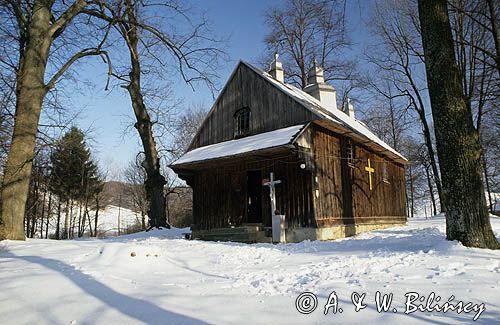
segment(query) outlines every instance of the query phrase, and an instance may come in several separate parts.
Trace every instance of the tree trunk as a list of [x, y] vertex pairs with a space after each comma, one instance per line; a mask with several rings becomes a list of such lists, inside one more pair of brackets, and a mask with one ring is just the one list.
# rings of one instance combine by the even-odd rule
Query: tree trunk
[[31, 223], [31, 227], [28, 234], [29, 238], [34, 238], [36, 230], [37, 224], [37, 218], [39, 202], [39, 186], [38, 173], [35, 174], [34, 185], [34, 201], [31, 216], [32, 220]]
[[44, 82], [44, 78], [49, 51], [52, 40], [48, 36], [49, 32], [51, 15], [48, 3], [44, 1], [35, 1], [32, 15], [28, 30], [29, 38], [24, 55], [20, 60], [21, 64], [17, 75], [16, 92], [16, 104], [15, 121], [10, 150], [4, 170], [4, 176], [2, 190], [2, 201], [0, 227], [0, 239], [24, 240], [23, 222], [29, 189], [29, 183], [34, 155], [35, 139], [37, 132], [42, 103], [47, 91]]
[[451, 28], [448, 13], [447, 0], [419, 0], [418, 4], [421, 27], [428, 86], [434, 122], [438, 156], [440, 163], [441, 175], [446, 211], [446, 228], [448, 240], [458, 240], [466, 246], [496, 249], [500, 247], [492, 231], [487, 209], [482, 178], [481, 161], [481, 149], [478, 132], [474, 127], [471, 112], [467, 110], [458, 69], [455, 58]]
[[42, 202], [42, 208], [40, 222], [40, 238], [43, 238], [43, 231], [44, 221], [45, 209], [45, 205], [47, 189], [45, 189], [44, 192]]
[[127, 34], [125, 38], [129, 49], [131, 61], [130, 82], [126, 88], [128, 90], [136, 119], [135, 127], [139, 133], [143, 147], [145, 158], [142, 164], [147, 176], [145, 183], [146, 194], [149, 204], [148, 214], [150, 227], [171, 227], [167, 224], [166, 217], [164, 187], [166, 181], [160, 170], [160, 162], [155, 142], [152, 131], [152, 123], [143, 99], [140, 80], [141, 76], [140, 55], [139, 57], [138, 44], [139, 38], [137, 28], [134, 23], [136, 20], [134, 8], [130, 0], [126, 0], [126, 9], [127, 17], [132, 23], [127, 26]]
[[59, 240], [61, 238], [60, 234], [60, 230], [61, 212], [61, 202], [59, 197], [58, 200], [58, 212], [57, 217], [56, 230], [56, 234], [55, 238]]
[[100, 209], [99, 202], [99, 197], [97, 194], [96, 199], [96, 206], [94, 222], [94, 237], [97, 237], [98, 233], [98, 221], [99, 207]]
[[83, 203], [81, 200], [79, 203], [78, 220], [77, 237], [81, 237], [82, 235], [81, 231], [82, 227], [82, 209]]
[[66, 202], [65, 210], [65, 214], [64, 227], [63, 238], [66, 239], [68, 238], [69, 230], [69, 217], [70, 219], [69, 212], [69, 199], [67, 199]]
[[81, 237], [84, 235], [86, 226], [87, 219], [88, 213], [88, 194], [85, 199], [84, 211], [82, 219], [82, 224], [80, 232], [79, 237]]
[[481, 156], [483, 171], [484, 175], [484, 179], [486, 187], [488, 197], [489, 209], [490, 213], [493, 213], [494, 208], [493, 203], [490, 186], [489, 181], [488, 171], [486, 161], [485, 155], [484, 150]]
[[409, 165], [410, 183], [410, 217], [413, 218], [414, 216], [414, 191], [413, 176], [412, 171], [411, 164]]
[[94, 236], [92, 224], [89, 213], [88, 214], [88, 210], [86, 210], [86, 214], [88, 219], [89, 225], [90, 238], [91, 237], [93, 237]]
[[433, 210], [432, 211], [433, 215], [436, 215], [437, 213], [436, 203], [435, 200], [432, 183], [431, 177], [429, 169], [429, 166], [426, 164], [425, 166], [426, 176], [428, 184], [431, 201]]
[[49, 222], [52, 212], [51, 207], [52, 209], [52, 195], [53, 194], [49, 193], [49, 199], [47, 211], [46, 227], [45, 230], [45, 239], [48, 239], [48, 236]]
[[67, 239], [73, 239], [74, 237], [74, 231], [76, 216], [74, 216], [74, 202], [72, 199], [71, 202], [69, 220], [70, 224], [69, 225], [69, 231], [67, 234]]
[[421, 122], [424, 139], [428, 154], [433, 174], [434, 182], [436, 186], [437, 191], [440, 202], [440, 209], [442, 213], [446, 211], [443, 195], [442, 185], [441, 180], [439, 174], [433, 146], [432, 141], [431, 134], [425, 111], [424, 101], [416, 84], [411, 76], [411, 72], [407, 69], [405, 71], [411, 86], [416, 96], [416, 99], [418, 102], [416, 109], [418, 115]]
[[431, 135], [429, 127], [425, 116], [425, 112], [421, 114], [424, 114], [423, 121], [422, 120], [424, 138], [428, 153], [432, 170], [433, 179], [437, 189], [438, 195], [440, 202], [440, 208], [441, 212], [446, 212], [446, 206], [444, 198], [441, 180], [439, 176], [439, 173], [432, 143]]

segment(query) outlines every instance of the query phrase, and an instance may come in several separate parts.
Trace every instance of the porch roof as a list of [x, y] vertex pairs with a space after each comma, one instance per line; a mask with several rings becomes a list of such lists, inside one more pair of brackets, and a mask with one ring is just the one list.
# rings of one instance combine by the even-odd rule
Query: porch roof
[[306, 124], [301, 124], [255, 135], [233, 140], [226, 141], [197, 148], [186, 153], [172, 164], [170, 165], [173, 167], [181, 165], [214, 159], [234, 156], [260, 150], [273, 148], [291, 144]]

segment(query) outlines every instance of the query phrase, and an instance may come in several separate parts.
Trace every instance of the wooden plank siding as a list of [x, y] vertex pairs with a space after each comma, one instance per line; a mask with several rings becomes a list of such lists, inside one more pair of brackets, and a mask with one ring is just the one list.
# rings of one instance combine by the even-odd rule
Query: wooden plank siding
[[[355, 146], [355, 166], [352, 171], [353, 215], [357, 219], [368, 218], [373, 219], [378, 218], [389, 219], [393, 218], [399, 221], [406, 218], [405, 199], [405, 180], [404, 167], [400, 165], [384, 159], [384, 157], [373, 153], [360, 146]], [[372, 175], [372, 190], [370, 190], [368, 174], [365, 170], [368, 158], [375, 171]], [[384, 163], [386, 166], [386, 180], [383, 179], [383, 175]]]
[[[322, 223], [322, 220], [329, 219], [340, 219], [344, 216], [341, 166], [340, 153], [340, 138], [336, 136], [331, 132], [325, 129], [316, 126], [312, 128], [312, 145], [315, 164], [314, 183], [314, 194], [316, 197], [316, 218], [318, 223]], [[316, 190], [319, 195], [316, 195]]]
[[317, 118], [313, 113], [282, 92], [261, 76], [244, 64], [240, 64], [215, 103], [194, 139], [189, 150], [199, 147], [233, 139], [234, 135], [234, 113], [244, 107], [249, 107], [251, 111], [250, 116], [250, 135], [266, 132], [295, 125], [304, 124]]
[[[194, 229], [201, 230], [228, 226], [230, 219], [243, 215], [243, 222], [246, 222], [247, 198], [246, 177], [248, 171], [260, 170], [263, 178], [269, 178], [269, 173], [274, 172], [276, 179], [280, 179], [282, 183], [276, 186], [277, 209], [286, 216], [289, 228], [309, 226], [314, 222], [314, 215], [312, 195], [311, 172], [300, 168], [301, 162], [299, 156], [290, 152], [288, 156], [260, 160], [252, 159], [246, 160], [241, 158], [236, 161], [228, 161], [203, 169], [197, 169], [195, 174], [191, 179], [190, 184], [193, 189], [193, 209]], [[271, 217], [269, 191], [268, 187], [263, 187], [262, 196], [262, 217], [264, 226], [271, 226]]]
[[[345, 143], [348, 139], [316, 125], [312, 132], [312, 144], [315, 166], [313, 191], [318, 190], [319, 195], [315, 199], [315, 208], [316, 220], [319, 227], [343, 224], [390, 223], [400, 223], [406, 221], [405, 200], [405, 182], [404, 167], [370, 151], [356, 142], [352, 142], [354, 150], [354, 159], [352, 164], [348, 164], [346, 154]], [[368, 173], [364, 170], [369, 157], [371, 161], [371, 165], [375, 171], [372, 175], [372, 184], [373, 188], [370, 192]], [[383, 166], [385, 160], [387, 170], [387, 180], [383, 180]]]

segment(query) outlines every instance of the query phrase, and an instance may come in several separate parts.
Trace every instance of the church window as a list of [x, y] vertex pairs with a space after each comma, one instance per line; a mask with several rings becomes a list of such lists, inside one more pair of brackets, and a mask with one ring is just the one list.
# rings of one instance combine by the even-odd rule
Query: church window
[[389, 181], [387, 167], [387, 161], [384, 160], [382, 163], [382, 178], [384, 183], [390, 183]]
[[234, 118], [234, 137], [237, 138], [245, 136], [249, 133], [250, 129], [250, 109], [247, 107], [244, 108], [239, 110], [235, 113]]

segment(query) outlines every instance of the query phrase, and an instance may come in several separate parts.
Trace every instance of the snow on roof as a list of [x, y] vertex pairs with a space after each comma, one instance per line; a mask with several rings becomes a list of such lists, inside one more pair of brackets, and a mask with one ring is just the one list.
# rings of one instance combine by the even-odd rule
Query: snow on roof
[[244, 64], [260, 75], [287, 94], [299, 102], [304, 106], [313, 112], [321, 118], [331, 121], [355, 132], [365, 137], [401, 158], [407, 160], [406, 158], [378, 137], [363, 123], [354, 119], [343, 112], [341, 110], [331, 111], [325, 108], [321, 105], [320, 101], [300, 89], [289, 84], [283, 83], [275, 79], [269, 74], [243, 61], [240, 61]]
[[294, 138], [305, 125], [301, 124], [255, 135], [233, 140], [226, 141], [197, 148], [186, 153], [172, 164], [172, 166], [212, 159], [237, 155], [254, 151], [286, 145], [291, 143]]

